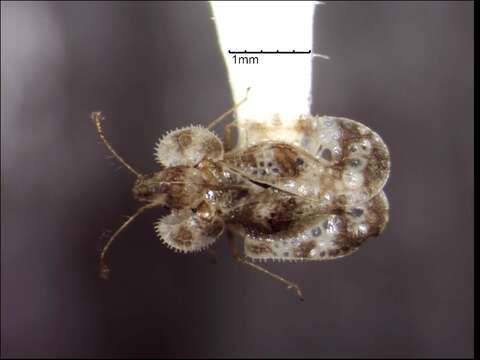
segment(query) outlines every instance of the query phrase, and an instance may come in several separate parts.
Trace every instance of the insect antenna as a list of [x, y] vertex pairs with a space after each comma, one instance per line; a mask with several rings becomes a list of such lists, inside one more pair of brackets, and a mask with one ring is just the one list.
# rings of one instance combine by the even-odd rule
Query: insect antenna
[[132, 173], [138, 177], [141, 177], [142, 175], [131, 167], [122, 157], [120, 157], [110, 144], [106, 138], [103, 132], [103, 130], [101, 126], [101, 122], [104, 118], [103, 114], [100, 112], [92, 112], [91, 117], [92, 120], [95, 124], [98, 133], [101, 139], [104, 144], [116, 159]]
[[100, 255], [100, 269], [99, 274], [101, 278], [105, 279], [109, 279], [110, 270], [105, 261], [106, 255], [115, 238], [140, 214], [147, 209], [152, 208], [158, 205], [154, 203], [150, 203], [138, 209], [136, 213], [130, 216], [115, 232], [104, 246]]

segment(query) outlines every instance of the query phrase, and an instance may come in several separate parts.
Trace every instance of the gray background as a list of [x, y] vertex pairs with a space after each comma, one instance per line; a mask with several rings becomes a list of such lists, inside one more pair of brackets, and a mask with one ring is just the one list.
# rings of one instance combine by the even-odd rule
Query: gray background
[[2, 168], [2, 308], [1, 357], [79, 356], [170, 357], [254, 357], [473, 357], [473, 2], [380, 2], [330, 3], [315, 13], [315, 50], [332, 56], [330, 61], [318, 60], [314, 67], [314, 113], [351, 117], [375, 129], [390, 147], [393, 167], [386, 189], [391, 205], [391, 222], [381, 237], [369, 241], [354, 255], [336, 261], [298, 264], [267, 264], [269, 268], [302, 285], [307, 302], [301, 303], [278, 283], [231, 260], [224, 240], [218, 242], [219, 265], [209, 265], [208, 255], [179, 255], [166, 249], [155, 237], [151, 222], [164, 213], [161, 209], [141, 216], [119, 239], [111, 252], [112, 279], [107, 283], [96, 278], [98, 251], [105, 240], [99, 237], [103, 229], [115, 229], [138, 206], [130, 195], [133, 177], [106, 157], [89, 118], [89, 111], [101, 109], [109, 116], [104, 128], [117, 150], [140, 171], [154, 171], [153, 146], [158, 137], [172, 127], [208, 122], [232, 104], [207, 3], [29, 3], [2, 2]]

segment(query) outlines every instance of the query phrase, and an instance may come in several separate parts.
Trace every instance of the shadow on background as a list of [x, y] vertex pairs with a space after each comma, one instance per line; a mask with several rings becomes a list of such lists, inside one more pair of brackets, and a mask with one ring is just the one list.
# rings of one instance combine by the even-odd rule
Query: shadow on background
[[331, 3], [316, 12], [315, 49], [332, 56], [330, 61], [315, 60], [313, 113], [352, 117], [377, 131], [389, 146], [392, 157], [392, 174], [386, 188], [391, 205], [391, 221], [382, 237], [369, 241], [357, 254], [333, 262], [266, 265], [303, 286], [307, 302], [301, 303], [278, 284], [231, 261], [223, 240], [218, 242], [219, 265], [210, 266], [207, 255], [179, 255], [170, 251], [155, 238], [152, 222], [166, 213], [157, 210], [140, 217], [119, 239], [111, 251], [112, 280], [105, 282], [96, 277], [98, 252], [105, 240], [99, 237], [104, 229], [115, 229], [138, 206], [131, 197], [132, 176], [111, 160], [105, 160], [106, 151], [99, 143], [88, 114], [94, 109], [106, 112], [105, 132], [120, 154], [141, 172], [156, 171], [152, 146], [166, 130], [195, 123], [206, 124], [232, 104], [208, 4], [199, 2], [165, 3], [138, 2], [34, 3], [5, 2], [2, 7], [2, 357], [88, 356], [165, 357], [273, 356], [284, 357], [466, 357], [473, 353], [473, 2], [412, 3]]

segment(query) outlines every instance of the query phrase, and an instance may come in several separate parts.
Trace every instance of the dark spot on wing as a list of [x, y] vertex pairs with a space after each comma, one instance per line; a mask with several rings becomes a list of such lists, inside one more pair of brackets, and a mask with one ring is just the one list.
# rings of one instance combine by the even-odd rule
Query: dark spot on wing
[[320, 227], [315, 227], [315, 228], [311, 230], [311, 234], [315, 237], [316, 237], [320, 236], [322, 232], [321, 231]]
[[330, 149], [326, 148], [322, 151], [322, 153], [321, 157], [326, 160], [329, 161], [333, 160], [332, 159], [332, 153]]
[[349, 211], [349, 212], [351, 216], [356, 217], [360, 217], [364, 213], [363, 209], [358, 208], [354, 208]]

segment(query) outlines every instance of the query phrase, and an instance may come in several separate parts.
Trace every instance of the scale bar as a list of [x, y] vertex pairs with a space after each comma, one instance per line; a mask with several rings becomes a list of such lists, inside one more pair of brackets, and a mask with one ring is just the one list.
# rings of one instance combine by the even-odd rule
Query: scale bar
[[278, 51], [280, 50], [272, 51], [262, 51], [264, 50], [256, 51], [246, 51], [248, 50], [240, 51], [236, 51], [228, 50], [229, 54], [310, 54], [312, 50], [304, 51], [298, 51], [294, 50], [290, 51]]

